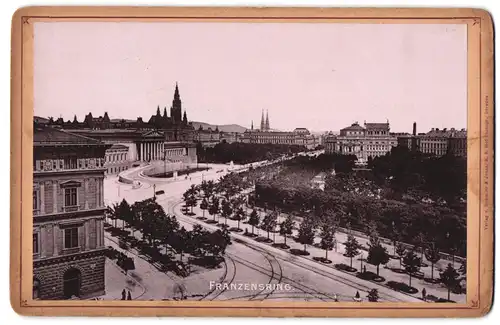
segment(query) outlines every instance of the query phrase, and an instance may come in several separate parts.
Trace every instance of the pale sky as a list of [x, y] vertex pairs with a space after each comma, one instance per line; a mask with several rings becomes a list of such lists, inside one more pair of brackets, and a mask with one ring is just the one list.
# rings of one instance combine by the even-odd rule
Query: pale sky
[[178, 82], [183, 108], [187, 110], [188, 119], [215, 124], [239, 124], [249, 128], [252, 119], [258, 128], [262, 109], [269, 110], [271, 128], [284, 130], [305, 127], [313, 131], [336, 131], [354, 122], [385, 122], [388, 118], [393, 132], [411, 132], [412, 122], [417, 121], [418, 132], [425, 132], [433, 128], [465, 128], [467, 104], [467, 48], [466, 25], [431, 24], [237, 23], [126, 22], [35, 22], [35, 66], [34, 97], [35, 115], [72, 119], [75, 113], [81, 122], [85, 114], [103, 115], [106, 110], [111, 118], [148, 118], [156, 112], [156, 106], [170, 108], [176, 81]]

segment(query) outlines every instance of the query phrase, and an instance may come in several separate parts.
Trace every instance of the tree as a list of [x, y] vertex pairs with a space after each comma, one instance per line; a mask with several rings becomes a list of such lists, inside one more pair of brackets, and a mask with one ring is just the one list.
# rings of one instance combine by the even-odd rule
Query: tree
[[404, 265], [406, 271], [409, 275], [409, 285], [411, 288], [411, 283], [412, 275], [419, 271], [420, 267], [420, 260], [414, 252], [413, 250], [407, 252], [403, 259]]
[[314, 228], [312, 222], [306, 219], [305, 218], [300, 225], [298, 232], [298, 242], [304, 245], [304, 252], [307, 252], [306, 247], [314, 243], [314, 235], [315, 237]]
[[258, 214], [254, 208], [251, 213], [249, 217], [248, 224], [250, 224], [252, 227], [252, 236], [254, 233], [254, 227], [259, 225], [260, 219]]
[[153, 199], [147, 199], [140, 202], [136, 202], [134, 205], [134, 211], [140, 220], [141, 229], [144, 237], [145, 238], [149, 239], [150, 244], [156, 247], [156, 240], [164, 237], [166, 233], [171, 231], [168, 229], [175, 229], [178, 222], [174, 219], [166, 216], [164, 209]]
[[204, 197], [200, 205], [200, 209], [202, 209], [203, 213], [203, 219], [205, 215], [205, 209], [206, 211], [209, 207], [206, 197]]
[[183, 226], [182, 228], [166, 237], [165, 239], [165, 243], [175, 250], [176, 252], [180, 254], [180, 259], [182, 262], [183, 254], [184, 252], [188, 252], [191, 251], [189, 234]]
[[379, 296], [378, 291], [377, 289], [371, 289], [368, 294], [367, 299], [368, 297], [369, 302], [377, 302], [379, 300]]
[[370, 238], [370, 242], [375, 245], [379, 244], [380, 242], [379, 234], [377, 229], [377, 225], [375, 221], [371, 220], [367, 225], [366, 228], [366, 233], [369, 237]]
[[222, 215], [225, 219], [225, 225], [227, 225], [227, 218], [229, 218], [233, 212], [233, 209], [230, 202], [228, 200], [224, 200], [223, 202], [222, 200]]
[[328, 251], [333, 249], [335, 241], [335, 227], [329, 224], [326, 223], [322, 225], [320, 236], [321, 240], [320, 246], [321, 244], [321, 248], [325, 250], [325, 259], [328, 260]]
[[286, 247], [287, 243], [287, 236], [292, 234], [294, 226], [294, 223], [293, 216], [289, 214], [285, 220], [281, 222], [279, 231], [282, 236], [284, 236], [284, 243]]
[[111, 222], [115, 221], [114, 224], [115, 229], [116, 227], [116, 221], [117, 217], [115, 212], [117, 207], [117, 204], [113, 204], [112, 206], [108, 206], [105, 212], [105, 217], [112, 220]]
[[441, 259], [440, 252], [437, 246], [435, 245], [433, 245], [429, 247], [425, 252], [426, 259], [431, 263], [431, 278], [433, 281], [433, 277], [434, 265]]
[[390, 258], [386, 248], [382, 246], [379, 239], [378, 238], [373, 242], [375, 243], [370, 242], [369, 247], [368, 257], [367, 259], [368, 263], [373, 264], [371, 265], [376, 265], [377, 269], [377, 277], [379, 274], [379, 268], [380, 264], [386, 264], [389, 260]]
[[192, 191], [188, 197], [186, 203], [186, 205], [190, 207], [191, 209], [191, 214], [193, 214], [193, 208], [197, 205], [197, 201], [196, 192], [194, 191]]
[[277, 215], [273, 212], [271, 212], [264, 217], [261, 223], [261, 229], [262, 229], [267, 232], [267, 238], [270, 239], [269, 236], [270, 231], [274, 231], [276, 227], [277, 223]]
[[209, 206], [209, 214], [212, 215], [213, 215], [213, 219], [215, 222], [215, 217], [219, 212], [220, 209], [219, 204], [219, 200], [217, 197], [213, 197], [212, 201]]
[[228, 242], [225, 236], [222, 231], [219, 229], [207, 235], [207, 248], [208, 252], [212, 254], [212, 256], [217, 257], [224, 253], [226, 248], [228, 244]]
[[350, 258], [350, 266], [352, 269], [352, 258], [360, 254], [359, 250], [360, 246], [358, 242], [355, 237], [351, 234], [349, 234], [347, 240], [345, 244], [345, 256]]
[[459, 274], [452, 265], [450, 262], [447, 267], [444, 271], [440, 273], [440, 278], [441, 282], [445, 285], [448, 290], [448, 302], [450, 299], [450, 293], [452, 289], [457, 287], [459, 283]]
[[114, 214], [115, 214], [115, 218], [118, 219], [122, 220], [122, 230], [125, 226], [126, 222], [129, 226], [133, 219], [133, 213], [131, 207], [125, 199], [123, 199], [120, 203], [119, 205], [115, 205]]
[[405, 246], [401, 243], [398, 243], [396, 247], [396, 253], [399, 258], [400, 264], [400, 270], [402, 266], [402, 259], [406, 254], [406, 250]]
[[189, 234], [189, 238], [191, 243], [190, 246], [194, 255], [198, 255], [205, 256], [209, 250], [208, 243], [208, 239], [209, 232], [200, 225], [196, 223], [193, 228]]
[[420, 248], [420, 254], [421, 252], [420, 260], [421, 264], [423, 260], [424, 250], [425, 235], [421, 232], [419, 232], [417, 236], [416, 236], [414, 240], [415, 248]]
[[237, 208], [234, 215], [234, 219], [238, 221], [238, 227], [236, 228], [240, 229], [240, 223], [241, 221], [246, 219], [246, 213], [244, 209], [241, 206]]

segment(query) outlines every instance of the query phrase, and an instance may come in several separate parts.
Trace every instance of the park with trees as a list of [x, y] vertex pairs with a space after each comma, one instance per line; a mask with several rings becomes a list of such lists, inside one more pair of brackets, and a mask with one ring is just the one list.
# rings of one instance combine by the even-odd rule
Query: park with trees
[[[209, 214], [213, 216], [217, 213], [225, 218], [224, 224], [219, 223], [222, 229], [226, 229], [227, 220], [234, 220], [239, 223], [229, 231], [241, 230], [240, 222], [251, 226], [251, 232], [246, 229], [244, 235], [283, 249], [289, 249], [292, 254], [309, 256], [308, 245], [324, 249], [324, 256], [314, 256], [313, 259], [324, 264], [332, 263], [328, 254], [337, 244], [335, 233], [340, 231], [349, 234], [344, 245], [343, 255], [348, 259], [348, 264], [337, 263], [333, 266], [341, 271], [351, 273], [367, 281], [382, 283], [387, 280], [379, 274], [380, 267], [392, 260], [399, 260], [399, 267], [391, 268], [393, 272], [407, 274], [407, 280], [387, 281], [385, 286], [411, 294], [419, 292], [411, 285], [415, 278], [422, 279], [427, 283], [449, 287], [452, 293], [464, 293], [459, 282], [465, 278], [464, 272], [457, 271], [457, 281], [442, 279], [455, 278], [450, 270], [448, 278], [436, 277], [434, 273], [435, 266], [446, 254], [452, 258], [465, 257], [466, 240], [465, 187], [466, 181], [464, 158], [450, 156], [436, 157], [410, 151], [397, 147], [386, 155], [369, 160], [369, 168], [356, 169], [354, 156], [336, 155], [321, 155], [317, 157], [299, 156], [290, 160], [237, 173], [228, 174], [205, 190], [201, 190], [207, 184], [198, 185], [198, 191], [205, 194], [197, 197], [207, 202]], [[312, 178], [320, 172], [327, 173], [325, 190], [313, 188], [310, 183]], [[361, 245], [352, 232], [370, 239], [368, 246]], [[293, 248], [286, 242], [290, 239], [302, 245], [303, 249]], [[352, 264], [355, 257], [366, 265], [358, 269]], [[420, 270], [430, 265], [431, 271], [427, 278]], [[283, 236], [283, 242], [276, 242], [274, 238], [275, 233]], [[255, 228], [262, 230], [265, 235], [261, 236], [255, 234]], [[367, 271], [366, 264], [373, 266], [375, 272]], [[390, 242], [394, 247], [389, 251], [385, 245]], [[277, 217], [282, 213], [286, 215], [285, 220]], [[187, 195], [186, 206], [191, 204]]]
[[[215, 268], [222, 262], [226, 247], [230, 244], [230, 238], [226, 229], [211, 232], [199, 226], [195, 226], [190, 232], [181, 227], [175, 216], [167, 214], [161, 205], [156, 202], [156, 198], [150, 198], [142, 201], [138, 201], [131, 205], [125, 200], [108, 207], [105, 216], [112, 222], [106, 224], [105, 230], [113, 236], [118, 238], [120, 247], [126, 250], [135, 249], [142, 255], [147, 257], [150, 262], [162, 271], [172, 271], [181, 276], [189, 276], [193, 264], [205, 268]], [[133, 259], [122, 253], [118, 253], [114, 250], [110, 250], [109, 258], [117, 259], [117, 264], [126, 271], [133, 269]], [[188, 201], [195, 200], [191, 197], [197, 193], [197, 189], [192, 189], [185, 197]], [[117, 226], [117, 220], [121, 221], [121, 227]]]

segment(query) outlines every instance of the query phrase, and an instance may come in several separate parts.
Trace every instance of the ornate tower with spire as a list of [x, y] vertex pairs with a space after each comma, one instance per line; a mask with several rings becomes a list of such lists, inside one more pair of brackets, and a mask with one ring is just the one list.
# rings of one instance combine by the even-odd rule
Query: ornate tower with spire
[[172, 119], [173, 124], [180, 124], [182, 120], [182, 103], [180, 97], [178, 86], [177, 82], [176, 84], [174, 95], [174, 97], [170, 111], [171, 121]]
[[253, 132], [253, 119], [251, 122], [251, 129]]
[[260, 129], [262, 131], [263, 131], [265, 127], [264, 114], [264, 110], [262, 110], [261, 118]]
[[269, 118], [268, 114], [268, 110], [266, 110], [266, 114], [265, 127], [264, 126], [265, 131], [269, 131], [270, 129]]

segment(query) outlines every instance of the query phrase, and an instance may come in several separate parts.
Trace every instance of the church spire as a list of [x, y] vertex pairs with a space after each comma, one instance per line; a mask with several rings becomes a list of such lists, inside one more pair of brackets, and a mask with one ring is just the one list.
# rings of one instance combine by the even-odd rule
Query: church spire
[[266, 115], [265, 126], [265, 130], [268, 131], [270, 130], [269, 118], [268, 114], [268, 110], [266, 110]]
[[261, 118], [260, 129], [262, 131], [263, 131], [265, 127], [264, 116], [264, 110], [262, 110]]
[[178, 99], [176, 100], [180, 99], [179, 91], [178, 87], [178, 83], [176, 82], [175, 92], [174, 95], [174, 99]]
[[253, 119], [251, 122], [251, 130], [253, 130]]
[[178, 83], [176, 82], [174, 97], [172, 102], [172, 106], [170, 110], [170, 117], [172, 121], [173, 124], [180, 124], [182, 121], [182, 105], [179, 92]]

